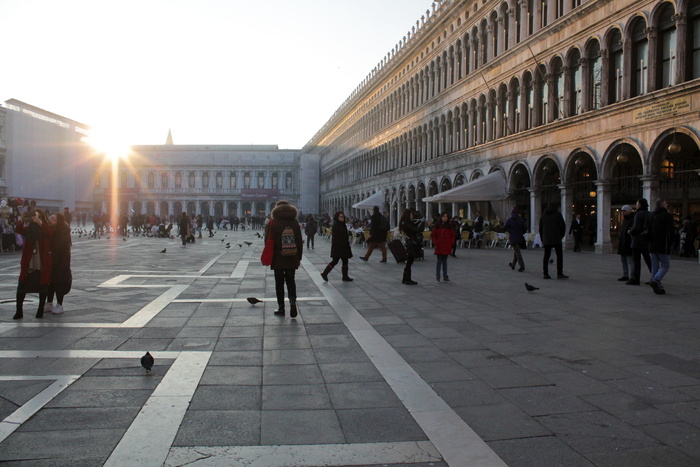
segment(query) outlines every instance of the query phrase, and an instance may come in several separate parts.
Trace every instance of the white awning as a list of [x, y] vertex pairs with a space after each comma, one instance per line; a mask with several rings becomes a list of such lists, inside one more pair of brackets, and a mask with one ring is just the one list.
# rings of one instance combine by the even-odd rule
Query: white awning
[[496, 171], [492, 173], [468, 183], [429, 197], [423, 198], [422, 202], [444, 202], [449, 203], [460, 202], [505, 200], [508, 196], [506, 192], [506, 183], [504, 175], [501, 171]]
[[365, 199], [353, 205], [352, 204], [352, 208], [361, 209], [367, 209], [371, 210], [375, 206], [379, 206], [380, 210], [384, 208], [383, 207], [385, 197], [383, 191], [379, 191]]

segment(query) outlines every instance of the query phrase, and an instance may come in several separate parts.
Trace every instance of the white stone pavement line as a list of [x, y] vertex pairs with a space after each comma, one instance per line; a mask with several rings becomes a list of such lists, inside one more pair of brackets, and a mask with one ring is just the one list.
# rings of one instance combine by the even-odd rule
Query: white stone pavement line
[[220, 254], [215, 257], [201, 269], [197, 273], [201, 275], [203, 274], [214, 264], [223, 256], [227, 253], [225, 252]]
[[153, 274], [120, 274], [98, 285], [98, 287], [114, 287], [118, 286], [138, 288], [141, 287], [171, 287], [171, 285], [164, 284], [162, 285], [143, 285], [139, 284], [129, 285], [122, 285], [123, 282], [131, 278], [179, 278], [202, 279], [227, 279], [231, 277], [227, 276], [207, 276], [203, 277], [200, 275], [175, 275]]
[[249, 265], [250, 261], [246, 260], [239, 260], [232, 272], [229, 278], [237, 278], [241, 279], [245, 277], [246, 272]]
[[136, 327], [138, 328], [143, 327], [179, 295], [187, 289], [190, 285], [175, 285], [173, 286], [151, 302], [139, 310], [139, 311], [124, 322], [117, 327], [123, 328]]
[[234, 466], [257, 467], [330, 466], [397, 464], [438, 462], [442, 460], [439, 453], [430, 442], [426, 441], [412, 442], [349, 444], [305, 445], [264, 446], [243, 446], [219, 447], [215, 446], [173, 447], [164, 465], [168, 467], [183, 466], [207, 467]]
[[304, 257], [301, 263], [311, 278], [336, 312], [375, 366], [422, 429], [450, 466], [460, 466], [501, 467], [506, 466], [505, 462], [489, 447], [413, 369], [391, 346], [332, 285], [323, 281], [318, 271], [308, 259]]
[[128, 429], [104, 465], [108, 467], [135, 466], [141, 465], [160, 466], [164, 463], [180, 426], [211, 355], [211, 352], [182, 352], [172, 365]]
[[77, 375], [62, 375], [60, 376], [0, 376], [0, 381], [28, 381], [55, 380], [52, 384], [24, 404], [3, 420], [0, 423], [0, 444], [23, 424], [57, 395], [80, 377]]

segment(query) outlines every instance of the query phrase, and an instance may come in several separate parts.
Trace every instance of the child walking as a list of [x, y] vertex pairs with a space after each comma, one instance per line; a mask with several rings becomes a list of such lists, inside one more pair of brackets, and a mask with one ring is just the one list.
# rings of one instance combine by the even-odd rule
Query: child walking
[[431, 240], [434, 246], [434, 253], [437, 257], [436, 272], [436, 281], [440, 283], [440, 271], [442, 267], [442, 277], [445, 282], [449, 281], [447, 270], [447, 258], [452, 252], [452, 248], [455, 241], [455, 236], [453, 227], [450, 221], [449, 214], [445, 212], [441, 216], [438, 222], [435, 224], [431, 233]]

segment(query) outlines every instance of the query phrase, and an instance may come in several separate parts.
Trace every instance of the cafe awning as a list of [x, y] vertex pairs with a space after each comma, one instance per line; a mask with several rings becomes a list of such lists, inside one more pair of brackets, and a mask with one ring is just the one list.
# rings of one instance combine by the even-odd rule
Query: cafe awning
[[383, 191], [378, 191], [367, 198], [353, 205], [352, 204], [352, 208], [361, 209], [367, 209], [371, 210], [375, 206], [379, 206], [380, 210], [384, 208], [383, 207], [385, 197]]
[[492, 173], [468, 183], [429, 197], [423, 198], [423, 202], [438, 202], [453, 203], [479, 201], [492, 201], [505, 200], [508, 196], [506, 192], [506, 181], [502, 171], [496, 171]]

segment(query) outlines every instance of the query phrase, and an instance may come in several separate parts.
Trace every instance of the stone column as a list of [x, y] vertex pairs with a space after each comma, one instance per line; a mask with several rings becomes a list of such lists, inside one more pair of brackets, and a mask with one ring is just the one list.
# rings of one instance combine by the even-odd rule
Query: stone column
[[520, 32], [520, 39], [521, 41], [525, 40], [528, 36], [528, 27], [529, 29], [528, 19], [527, 0], [521, 0], [517, 3], [520, 8], [520, 22], [519, 26]]
[[690, 64], [686, 62], [687, 55], [686, 50], [688, 39], [687, 17], [685, 13], [678, 13], [672, 17], [676, 24], [675, 65], [675, 84], [677, 85], [686, 81], [686, 70]]
[[623, 39], [623, 45], [622, 50], [623, 50], [622, 90], [622, 100], [626, 100], [630, 98], [632, 90], [631, 85], [631, 78], [634, 72], [633, 70], [632, 55], [632, 44], [630, 39]]
[[661, 88], [661, 84], [658, 79], [659, 73], [656, 72], [661, 65], [661, 61], [659, 59], [657, 51], [657, 42], [658, 32], [656, 27], [650, 27], [646, 29], [648, 44], [648, 59], [646, 77], [647, 81], [646, 94]]
[[590, 71], [590, 63], [588, 59], [582, 58], [578, 61], [582, 71], [581, 75], [582, 77], [581, 87], [582, 85], [581, 106], [581, 114], [591, 110], [593, 97], [593, 86], [592, 77]]
[[530, 227], [529, 231], [532, 233], [539, 233], [539, 221], [541, 216], [542, 198], [542, 190], [539, 188], [528, 188], [530, 195], [530, 213], [531, 211]]
[[513, 8], [508, 8], [507, 12], [508, 18], [508, 47], [509, 49], [513, 48], [516, 44], [517, 32], [517, 24], [515, 19], [516, 17], [516, 10]]
[[548, 91], [548, 96], [547, 121], [552, 122], [557, 119], [557, 107], [560, 107], [560, 105], [555, 105], [557, 90], [553, 89], [553, 76], [550, 72], [545, 75]]
[[532, 14], [533, 28], [533, 34], [541, 29], [542, 7], [542, 0], [533, 0], [533, 10]]
[[493, 23], [488, 23], [486, 27], [486, 60], [487, 62], [493, 59], [495, 55], [495, 38], [494, 36], [495, 32], [495, 28]]
[[654, 202], [659, 195], [659, 183], [658, 176], [653, 175], [651, 176], [639, 176], [642, 183], [643, 197], [646, 198], [649, 203], [650, 211], [653, 211]]
[[608, 105], [610, 101], [610, 64], [609, 62], [610, 58], [609, 49], [600, 49], [601, 62], [602, 66], [601, 67], [601, 107]]
[[613, 246], [611, 242], [610, 232], [611, 216], [611, 208], [612, 182], [608, 180], [595, 181], [597, 196], [596, 206], [597, 226], [597, 231], [595, 247], [595, 252], [599, 254], [613, 252]]
[[573, 114], [573, 103], [575, 91], [573, 88], [574, 78], [573, 80], [574, 69], [566, 64], [563, 68], [564, 92], [563, 102], [560, 102], [560, 106], [559, 110], [562, 118], [571, 117]]
[[497, 44], [496, 51], [497, 56], [502, 54], [505, 52], [506, 42], [506, 36], [505, 32], [506, 30], [505, 26], [505, 21], [503, 17], [496, 18], [494, 36]]
[[550, 25], [556, 20], [557, 0], [545, 0], [548, 2], [547, 15], [547, 24]]

